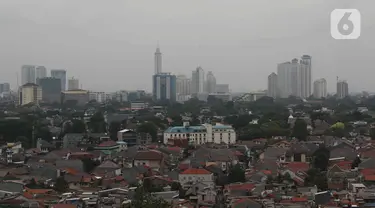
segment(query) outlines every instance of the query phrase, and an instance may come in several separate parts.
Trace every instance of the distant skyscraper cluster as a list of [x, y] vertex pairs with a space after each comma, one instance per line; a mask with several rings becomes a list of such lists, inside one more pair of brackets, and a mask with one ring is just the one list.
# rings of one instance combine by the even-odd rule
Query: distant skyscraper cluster
[[[48, 103], [59, 102], [61, 101], [61, 92], [66, 90], [66, 83], [67, 81], [66, 76], [67, 72], [63, 69], [52, 69], [50, 72], [50, 77], [48, 77], [46, 67], [42, 66], [28, 65], [23, 65], [21, 68], [21, 82], [22, 86], [19, 90], [19, 96], [20, 104], [27, 104], [29, 100], [48, 102]], [[69, 80], [69, 86], [71, 86], [71, 89], [79, 89], [79, 83], [78, 79]], [[31, 89], [37, 89], [38, 92], [31, 91]], [[31, 94], [29, 93], [34, 92]]]
[[155, 73], [153, 76], [153, 96], [155, 100], [160, 101], [165, 101], [165, 100], [182, 102], [186, 101], [192, 97], [196, 97], [200, 99], [207, 99], [208, 95], [216, 96], [216, 97], [227, 100], [230, 100], [231, 98], [229, 91], [229, 85], [225, 84], [217, 84], [216, 79], [212, 71], [209, 71], [205, 77], [204, 69], [199, 66], [194, 71], [193, 69], [191, 79], [184, 75], [180, 75], [176, 76], [169, 73], [164, 73], [162, 69], [162, 54], [158, 46], [154, 55], [154, 69]]
[[275, 98], [277, 97], [286, 98], [290, 96], [296, 96], [302, 98], [308, 98], [311, 94], [311, 56], [303, 55], [300, 60], [294, 59], [290, 62], [281, 63], [277, 65], [277, 74], [273, 73], [268, 76], [268, 95]]

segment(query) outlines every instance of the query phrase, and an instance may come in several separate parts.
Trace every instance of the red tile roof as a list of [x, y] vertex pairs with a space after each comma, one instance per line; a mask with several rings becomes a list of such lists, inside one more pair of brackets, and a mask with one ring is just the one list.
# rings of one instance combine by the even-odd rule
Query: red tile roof
[[189, 169], [188, 169], [184, 171], [181, 173], [179, 174], [193, 174], [208, 175], [212, 173], [204, 169], [191, 168]]
[[361, 174], [365, 176], [368, 175], [375, 175], [375, 169], [366, 168], [368, 169], [364, 169], [360, 170]]
[[137, 160], [161, 160], [163, 159], [163, 155], [160, 151], [154, 150], [149, 150], [145, 151], [139, 151], [136, 155], [134, 159]]
[[54, 204], [56, 205], [52, 205], [51, 208], [76, 208], [77, 206], [73, 204]]
[[293, 197], [292, 200], [292, 202], [307, 202], [308, 201], [307, 198], [297, 197]]
[[375, 181], [375, 175], [366, 175], [364, 179], [366, 181]]
[[287, 164], [286, 167], [287, 168], [294, 172], [299, 171], [306, 171], [310, 169], [308, 168], [310, 168], [308, 163], [300, 162], [291, 162]]
[[244, 190], [251, 191], [255, 186], [255, 184], [249, 183], [243, 183], [239, 184], [230, 184], [226, 186], [226, 189], [233, 190]]
[[99, 147], [110, 147], [115, 146], [118, 144], [114, 141], [110, 140], [109, 141], [105, 141], [100, 144], [99, 143]]

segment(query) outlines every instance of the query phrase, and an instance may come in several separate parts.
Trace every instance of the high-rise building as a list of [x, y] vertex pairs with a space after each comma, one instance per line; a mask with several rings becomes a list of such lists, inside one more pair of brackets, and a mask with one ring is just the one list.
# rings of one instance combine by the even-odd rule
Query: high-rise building
[[161, 101], [168, 101], [175, 102], [176, 100], [176, 76], [169, 73], [158, 73], [160, 74], [155, 74], [153, 77], [153, 94], [154, 100]]
[[50, 77], [39, 78], [39, 86], [41, 87], [42, 91], [42, 98], [43, 102], [50, 103], [58, 102], [59, 104], [61, 101], [61, 80], [56, 78]]
[[37, 66], [36, 69], [36, 81], [38, 85], [38, 79], [44, 78], [47, 77], [47, 69], [43, 66]]
[[349, 95], [349, 91], [348, 84], [346, 81], [338, 81], [337, 84], [337, 95], [336, 93], [337, 98], [341, 98], [340, 99], [344, 98]]
[[227, 84], [216, 84], [216, 92], [222, 94], [228, 93], [230, 92], [229, 85]]
[[68, 80], [68, 90], [73, 90], [80, 89], [79, 84], [79, 80], [74, 78], [73, 76], [72, 78]]
[[191, 93], [191, 80], [184, 75], [178, 75], [176, 78], [176, 91], [178, 95], [190, 95]]
[[294, 59], [290, 62], [286, 62], [284, 63], [278, 64], [277, 69], [277, 85], [279, 89], [279, 96], [282, 98], [286, 98], [290, 96], [295, 96], [303, 98], [308, 98], [311, 94], [311, 57], [307, 55], [304, 55], [299, 63], [298, 59]]
[[192, 73], [191, 93], [197, 95], [195, 94], [204, 93], [204, 82], [205, 84], [204, 77], [204, 71], [201, 67], [197, 67]]
[[155, 74], [163, 73], [162, 72], [162, 52], [161, 54], [160, 49], [158, 46], [154, 55], [155, 57], [154, 63], [155, 61], [154, 65], [155, 63]]
[[61, 90], [64, 91], [66, 90], [66, 70], [60, 69], [53, 69], [55, 70], [51, 70], [51, 77], [53, 77], [61, 80]]
[[207, 74], [206, 79], [206, 92], [209, 93], [216, 93], [216, 79], [214, 75], [210, 70]]
[[36, 83], [35, 70], [36, 66], [32, 65], [23, 65], [21, 69], [21, 84], [24, 85], [30, 83]]
[[81, 106], [87, 104], [89, 101], [89, 93], [88, 91], [79, 89], [80, 90], [76, 90], [66, 91], [61, 92], [61, 102], [63, 103], [65, 103], [73, 101], [77, 104], [75, 105], [77, 105]]
[[19, 90], [19, 103], [20, 105], [24, 105], [30, 103], [39, 104], [39, 103], [42, 99], [42, 91], [41, 87], [33, 83], [28, 83], [26, 84], [21, 86]]
[[315, 80], [313, 86], [314, 86], [313, 90], [313, 94], [314, 98], [319, 98], [317, 99], [324, 98], [327, 96], [327, 83], [325, 79], [324, 78], [320, 78], [322, 79]]
[[0, 83], [0, 95], [2, 93], [6, 93], [10, 92], [10, 84], [8, 83]]
[[277, 77], [277, 74], [273, 72], [274, 73], [271, 73], [268, 77], [268, 87], [267, 94], [269, 97], [276, 98], [278, 95]]
[[306, 98], [310, 96], [311, 94], [312, 77], [311, 76], [311, 56], [307, 55], [304, 55], [301, 57], [299, 69], [297, 73], [298, 73], [298, 83], [297, 92], [298, 90], [297, 96], [301, 97], [302, 98]]

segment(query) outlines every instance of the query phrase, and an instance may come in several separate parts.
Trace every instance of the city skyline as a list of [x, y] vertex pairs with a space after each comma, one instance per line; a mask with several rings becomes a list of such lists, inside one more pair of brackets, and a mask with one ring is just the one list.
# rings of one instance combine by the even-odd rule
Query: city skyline
[[[178, 74], [189, 74], [198, 64], [207, 71], [212, 71], [217, 79], [230, 84], [233, 92], [247, 92], [267, 88], [266, 78], [274, 69], [276, 64], [296, 54], [308, 54], [314, 57], [314, 71], [312, 80], [322, 77], [326, 78], [328, 85], [328, 92], [335, 92], [335, 80], [337, 76], [348, 81], [351, 91], [371, 91], [375, 86], [370, 77], [365, 75], [371, 70], [372, 62], [370, 55], [374, 45], [366, 44], [375, 38], [372, 34], [371, 21], [363, 21], [363, 33], [360, 39], [353, 41], [339, 41], [331, 39], [329, 31], [329, 13], [337, 7], [352, 6], [360, 10], [364, 20], [373, 19], [374, 15], [370, 9], [371, 2], [367, 1], [356, 2], [344, 0], [335, 0], [328, 2], [320, 0], [302, 2], [298, 1], [268, 3], [261, 1], [250, 1], [239, 0], [235, 2], [215, 1], [198, 2], [200, 7], [196, 7], [198, 1], [179, 3], [168, 0], [162, 0], [158, 2], [114, 2], [87, 1], [83, 0], [73, 3], [60, 0], [49, 2], [38, 0], [31, 5], [24, 3], [11, 1], [0, 2], [0, 25], [4, 30], [0, 52], [3, 58], [0, 82], [9, 82], [13, 90], [17, 84], [16, 71], [25, 63], [39, 63], [48, 68], [61, 67], [80, 78], [86, 89], [107, 91], [144, 89], [150, 92], [152, 84], [148, 81], [154, 66], [151, 54], [159, 40], [164, 55], [163, 70]], [[91, 6], [90, 11], [85, 10], [88, 2]], [[248, 8], [258, 8], [249, 13]], [[65, 10], [73, 10], [68, 15]]]

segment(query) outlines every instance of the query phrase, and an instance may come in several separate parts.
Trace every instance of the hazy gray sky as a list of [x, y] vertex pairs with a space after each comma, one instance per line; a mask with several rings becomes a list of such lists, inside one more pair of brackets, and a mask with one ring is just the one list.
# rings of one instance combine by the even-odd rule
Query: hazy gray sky
[[[327, 78], [329, 91], [335, 91], [336, 76], [348, 80], [350, 91], [368, 90], [375, 91], [374, 73], [375, 47], [375, 25], [374, 0], [203, 0], [13, 0], [1, 0], [0, 5], [0, 82], [9, 81], [14, 88], [16, 81], [16, 73], [20, 73], [21, 64], [45, 65], [48, 69], [63, 68], [68, 69], [68, 76], [78, 77], [85, 89], [108, 91], [124, 89], [151, 89], [151, 77], [154, 71], [153, 55], [158, 41], [163, 55], [163, 71], [191, 76], [191, 72], [199, 65], [206, 71], [213, 71], [219, 83], [228, 83], [233, 91], [249, 91], [267, 88], [267, 75], [276, 70], [276, 64], [308, 53], [313, 59], [313, 79]], [[356, 8], [362, 13], [362, 33], [360, 39], [341, 41], [332, 39], [330, 35], [330, 12], [336, 8]]]

